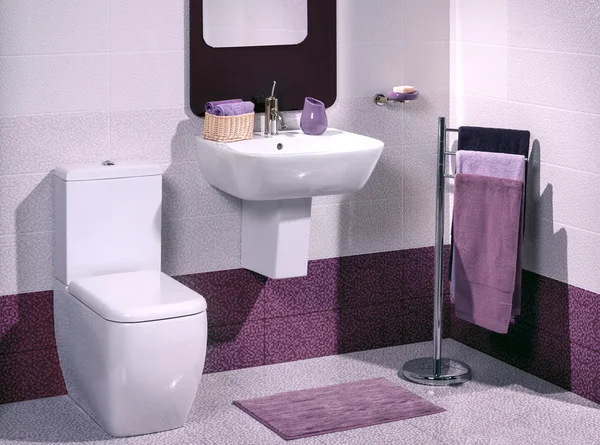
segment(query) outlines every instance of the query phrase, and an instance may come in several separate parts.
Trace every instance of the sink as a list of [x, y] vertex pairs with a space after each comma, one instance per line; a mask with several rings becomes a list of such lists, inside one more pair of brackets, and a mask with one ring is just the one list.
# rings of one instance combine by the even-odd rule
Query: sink
[[356, 192], [363, 187], [373, 172], [384, 147], [383, 142], [373, 138], [330, 128], [321, 136], [306, 135], [301, 131], [286, 131], [271, 137], [256, 133], [251, 140], [232, 142], [215, 142], [196, 136], [199, 167], [204, 177], [211, 185], [242, 200], [242, 243], [241, 262], [243, 267], [275, 279], [303, 276], [307, 275], [312, 197], [316, 196]]
[[281, 132], [278, 136], [267, 137], [257, 133], [251, 140], [226, 143], [216, 142], [197, 137], [197, 149], [200, 168], [205, 179], [212, 185], [240, 199], [253, 201], [300, 198], [355, 192], [363, 187], [369, 178], [381, 154], [384, 144], [376, 139], [335, 129], [328, 129], [322, 136], [307, 136], [301, 130]]

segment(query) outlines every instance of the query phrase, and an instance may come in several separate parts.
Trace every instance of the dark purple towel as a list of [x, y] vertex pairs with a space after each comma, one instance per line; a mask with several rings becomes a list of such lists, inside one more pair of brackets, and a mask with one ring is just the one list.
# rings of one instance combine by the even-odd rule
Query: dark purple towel
[[465, 174], [457, 174], [455, 180], [454, 231], [455, 315], [459, 318], [499, 333], [507, 333], [511, 317], [517, 262], [523, 187], [523, 181]]
[[229, 99], [227, 100], [215, 101], [207, 102], [205, 105], [205, 111], [209, 113], [211, 113], [215, 106], [221, 105], [224, 104], [235, 103], [242, 102], [242, 99]]
[[232, 402], [238, 407], [287, 440], [341, 431], [443, 412], [444, 408], [437, 406], [402, 387], [384, 378], [378, 378], [346, 383], [317, 388], [283, 393], [254, 399]]

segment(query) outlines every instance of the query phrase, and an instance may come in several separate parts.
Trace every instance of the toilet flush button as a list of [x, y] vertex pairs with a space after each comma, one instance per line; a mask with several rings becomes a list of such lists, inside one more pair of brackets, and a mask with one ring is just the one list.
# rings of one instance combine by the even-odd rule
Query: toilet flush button
[[113, 161], [107, 160], [101, 163], [103, 164], [101, 165], [106, 166], [113, 166], [116, 164]]

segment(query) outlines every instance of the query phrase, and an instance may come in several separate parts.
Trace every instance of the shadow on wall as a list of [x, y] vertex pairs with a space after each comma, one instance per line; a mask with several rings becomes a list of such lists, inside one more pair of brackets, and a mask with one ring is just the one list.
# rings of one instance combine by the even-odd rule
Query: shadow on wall
[[[522, 309], [506, 335], [494, 333], [452, 317], [452, 338], [564, 388], [571, 389], [571, 345], [569, 335], [569, 301], [568, 284], [560, 283], [524, 269], [522, 283]], [[541, 149], [539, 140], [534, 140], [528, 164], [526, 223], [524, 245], [524, 268], [542, 271], [563, 281], [567, 281], [567, 233], [563, 228], [554, 234], [551, 220], [553, 213], [552, 207], [553, 197], [552, 185], [548, 185], [544, 191], [540, 190]], [[496, 377], [482, 381], [493, 385], [498, 383]], [[474, 380], [479, 380], [483, 376], [474, 369]], [[550, 221], [540, 218], [542, 208]], [[503, 384], [511, 384], [507, 380]]]

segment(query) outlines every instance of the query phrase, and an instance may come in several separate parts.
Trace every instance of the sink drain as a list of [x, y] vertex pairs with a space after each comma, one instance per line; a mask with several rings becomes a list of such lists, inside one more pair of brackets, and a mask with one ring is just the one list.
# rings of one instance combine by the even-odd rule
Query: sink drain
[[283, 144], [282, 143], [278, 143], [277, 146], [277, 150], [281, 150], [283, 148]]

